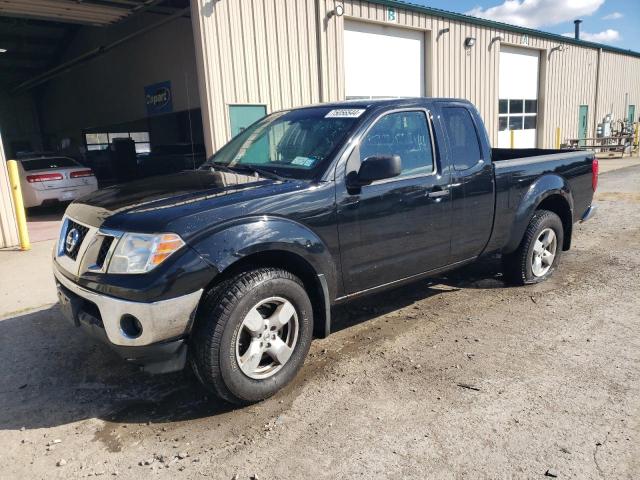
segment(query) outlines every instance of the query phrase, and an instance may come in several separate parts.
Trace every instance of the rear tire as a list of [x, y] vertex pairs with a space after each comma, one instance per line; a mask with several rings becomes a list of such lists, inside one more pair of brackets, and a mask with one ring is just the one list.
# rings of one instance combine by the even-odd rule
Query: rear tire
[[552, 275], [559, 263], [562, 250], [564, 232], [561, 220], [555, 213], [545, 210], [537, 210], [532, 218], [526, 230], [523, 238], [518, 248], [511, 254], [503, 255], [503, 270], [506, 280], [510, 283], [517, 285], [533, 284], [544, 281]]
[[201, 383], [208, 389], [229, 402], [242, 405], [258, 402], [271, 396], [290, 382], [301, 368], [310, 346], [313, 329], [313, 318], [311, 302], [301, 281], [288, 271], [274, 268], [261, 268], [241, 273], [211, 290], [201, 306], [191, 339], [190, 358], [193, 369]]

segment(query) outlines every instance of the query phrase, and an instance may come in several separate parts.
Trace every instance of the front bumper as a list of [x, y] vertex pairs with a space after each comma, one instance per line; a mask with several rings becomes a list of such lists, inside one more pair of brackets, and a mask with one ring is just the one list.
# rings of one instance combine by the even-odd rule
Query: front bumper
[[[162, 301], [147, 303], [124, 300], [97, 293], [79, 286], [63, 275], [58, 269], [54, 267], [54, 272], [61, 308], [65, 316], [75, 325], [82, 328], [92, 336], [104, 341], [125, 359], [146, 367], [146, 370], [156, 373], [179, 370], [183, 367], [186, 356], [186, 346], [183, 338], [190, 330], [202, 293], [202, 289], [189, 294]], [[131, 334], [131, 329], [122, 326], [131, 321], [131, 316], [136, 318], [139, 328], [139, 333]]]

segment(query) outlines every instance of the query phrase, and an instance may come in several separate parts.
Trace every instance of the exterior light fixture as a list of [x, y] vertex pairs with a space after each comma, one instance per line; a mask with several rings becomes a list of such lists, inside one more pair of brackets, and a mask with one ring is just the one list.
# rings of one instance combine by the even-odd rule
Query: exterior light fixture
[[335, 15], [335, 16], [339, 17], [344, 15], [344, 7], [342, 4], [338, 4], [333, 11], [329, 12], [329, 15], [330, 17]]
[[476, 42], [476, 38], [474, 37], [467, 37], [465, 40], [464, 44], [465, 48], [470, 48], [474, 46]]
[[555, 51], [562, 52], [567, 49], [567, 46], [564, 44], [560, 44], [550, 50], [550, 53], [552, 53]]
[[448, 33], [450, 32], [450, 28], [444, 28], [439, 30], [436, 39], [436, 41], [439, 40], [440, 37], [446, 33]]
[[7, 51], [7, 49], [5, 48], [0, 48], [0, 54], [2, 53], [6, 53]]
[[504, 41], [504, 37], [501, 35], [497, 35], [491, 39], [489, 46], [489, 49], [491, 49], [494, 43]]

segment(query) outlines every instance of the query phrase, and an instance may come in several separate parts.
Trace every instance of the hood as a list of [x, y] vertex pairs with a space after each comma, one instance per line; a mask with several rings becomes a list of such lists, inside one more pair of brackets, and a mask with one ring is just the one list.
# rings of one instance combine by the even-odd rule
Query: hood
[[[274, 195], [279, 191], [287, 191], [299, 189], [304, 182], [286, 180], [279, 181], [247, 174], [204, 170], [196, 170], [147, 178], [99, 190], [77, 200], [69, 206], [67, 212], [69, 216], [92, 226], [128, 231], [149, 232], [170, 231], [167, 226], [178, 217], [184, 217], [207, 210], [214, 210], [223, 206], [236, 205], [252, 199]], [[241, 214], [236, 210], [235, 215]]]

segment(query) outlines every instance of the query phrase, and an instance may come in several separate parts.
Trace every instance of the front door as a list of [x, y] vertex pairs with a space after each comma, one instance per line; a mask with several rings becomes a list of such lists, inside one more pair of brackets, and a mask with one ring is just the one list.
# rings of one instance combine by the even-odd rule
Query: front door
[[338, 187], [337, 194], [341, 259], [343, 278], [346, 293], [358, 292], [446, 265], [449, 258], [451, 206], [448, 188], [449, 176], [441, 173], [433, 145], [430, 122], [426, 110], [415, 109], [387, 113], [378, 118], [363, 137], [358, 147], [353, 150], [344, 175], [357, 171], [362, 160], [371, 156], [388, 155], [400, 155], [402, 163], [402, 174], [398, 177], [378, 181], [355, 190], [349, 188], [344, 184]]
[[586, 142], [584, 141], [587, 137], [588, 133], [588, 105], [581, 105], [579, 108], [579, 124], [578, 131], [579, 133], [578, 137], [579, 141], [579, 146], [584, 147]]
[[635, 105], [629, 105], [628, 108], [628, 122], [632, 123], [631, 124], [635, 123]]

